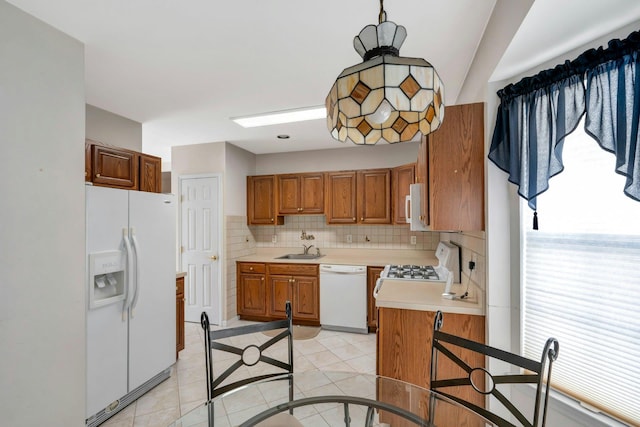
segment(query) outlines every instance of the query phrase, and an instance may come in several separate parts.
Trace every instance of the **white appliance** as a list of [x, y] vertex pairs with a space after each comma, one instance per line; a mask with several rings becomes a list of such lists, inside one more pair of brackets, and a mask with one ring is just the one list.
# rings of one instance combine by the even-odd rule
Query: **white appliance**
[[436, 249], [435, 255], [438, 260], [438, 265], [434, 266], [406, 265], [386, 265], [381, 273], [374, 289], [373, 296], [376, 298], [380, 289], [386, 280], [403, 280], [445, 283], [445, 288], [442, 297], [449, 298], [454, 296], [451, 289], [453, 283], [460, 283], [460, 248], [456, 245], [449, 242], [440, 241]]
[[86, 422], [90, 427], [100, 424], [169, 376], [170, 368], [175, 361], [176, 344], [175, 269], [175, 248], [176, 210], [174, 195], [125, 190], [87, 185], [86, 189], [87, 313], [87, 381]]
[[367, 320], [367, 272], [365, 266], [320, 264], [320, 322], [323, 329], [362, 333], [368, 333]]
[[418, 183], [414, 184], [410, 184], [410, 191], [409, 195], [405, 196], [405, 214], [406, 222], [410, 224], [410, 231], [430, 231], [430, 226], [421, 219], [422, 215], [421, 210], [421, 201], [426, 195], [424, 184]]

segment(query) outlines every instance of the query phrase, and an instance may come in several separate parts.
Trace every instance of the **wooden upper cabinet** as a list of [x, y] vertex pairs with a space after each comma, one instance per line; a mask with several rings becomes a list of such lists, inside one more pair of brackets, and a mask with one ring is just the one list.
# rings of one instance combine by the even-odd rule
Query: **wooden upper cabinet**
[[247, 209], [248, 213], [247, 220], [249, 225], [282, 225], [284, 222], [283, 216], [276, 216], [276, 208], [277, 192], [276, 179], [275, 175], [266, 175], [264, 176], [251, 176], [247, 177]]
[[327, 223], [338, 224], [391, 224], [391, 173], [389, 169], [375, 169], [371, 170], [332, 172], [327, 172], [326, 177], [326, 202], [325, 211]]
[[406, 219], [405, 204], [406, 196], [409, 196], [410, 185], [415, 182], [415, 163], [404, 165], [392, 169], [392, 190], [393, 212], [393, 224], [407, 224]]
[[416, 181], [424, 184], [425, 197], [422, 198], [422, 220], [434, 230], [473, 231], [484, 230], [484, 142], [483, 103], [446, 106], [446, 117], [439, 129], [423, 138], [420, 145], [416, 170]]
[[92, 163], [91, 167], [92, 181], [94, 184], [126, 189], [138, 189], [138, 158], [136, 152], [118, 148], [99, 145], [92, 145]]
[[161, 193], [161, 158], [122, 148], [107, 145], [87, 139], [85, 143], [85, 181], [91, 182], [95, 185], [142, 191]]
[[145, 154], [139, 154], [139, 191], [155, 192], [158, 193], [162, 192], [162, 181], [161, 158]]
[[329, 172], [326, 174], [325, 193], [325, 212], [327, 223], [338, 224], [353, 224], [357, 223], [356, 196], [356, 171], [344, 171], [342, 172]]
[[374, 170], [365, 170], [357, 172], [357, 183], [358, 205], [357, 207], [359, 222], [363, 224], [391, 224], [391, 171], [388, 169], [376, 169]]
[[277, 183], [279, 192], [278, 201], [278, 215], [307, 214], [322, 214], [324, 211], [324, 173], [307, 173], [305, 174], [290, 174], [277, 176]]

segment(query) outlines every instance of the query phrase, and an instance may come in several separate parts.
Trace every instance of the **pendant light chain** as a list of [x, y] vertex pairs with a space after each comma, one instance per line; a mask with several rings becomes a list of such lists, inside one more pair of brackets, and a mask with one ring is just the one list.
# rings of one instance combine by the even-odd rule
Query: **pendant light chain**
[[380, 0], [380, 5], [379, 20], [379, 24], [383, 23], [382, 22], [386, 21], [386, 13], [384, 10], [383, 1], [385, 0]]

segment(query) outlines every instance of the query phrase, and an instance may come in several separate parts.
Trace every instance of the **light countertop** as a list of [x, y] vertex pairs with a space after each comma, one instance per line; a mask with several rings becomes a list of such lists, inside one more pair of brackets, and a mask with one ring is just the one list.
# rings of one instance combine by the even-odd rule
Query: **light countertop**
[[[435, 255], [435, 251], [417, 250], [361, 249], [333, 248], [321, 249], [322, 257], [314, 259], [277, 259], [281, 255], [301, 253], [301, 248], [258, 248], [255, 254], [238, 258], [237, 261], [250, 262], [279, 263], [332, 264], [374, 266], [383, 266], [391, 264], [437, 265], [438, 261]], [[471, 292], [470, 298], [462, 300], [458, 299], [452, 300], [443, 298], [444, 283], [437, 283], [396, 280], [388, 280], [383, 283], [376, 300], [376, 306], [390, 308], [426, 311], [435, 311], [440, 310], [444, 312], [477, 315], [485, 315], [484, 303], [481, 292]], [[452, 291], [459, 295], [464, 293], [466, 286], [454, 283]], [[311, 248], [311, 253], [315, 253], [315, 248]]]
[[[374, 266], [384, 266], [388, 264], [406, 264], [429, 265], [437, 265], [438, 261], [435, 257], [435, 251], [417, 250], [363, 249], [330, 248], [321, 250], [322, 257], [313, 259], [278, 259], [277, 257], [289, 254], [298, 254], [302, 252], [302, 248], [297, 247], [295, 248], [258, 248], [256, 254], [248, 255], [237, 259], [237, 261], [252, 262], [281, 263], [331, 264]], [[312, 248], [310, 253], [315, 253], [315, 248]]]
[[[438, 282], [434, 283], [402, 280], [385, 280], [382, 284], [376, 299], [376, 306], [380, 307], [424, 311], [436, 311], [440, 310], [444, 312], [475, 315], [485, 315], [484, 304], [479, 296], [480, 292], [472, 293], [468, 299], [448, 299], [441, 297], [446, 284]], [[459, 284], [453, 284], [452, 291], [459, 295], [464, 294], [466, 286]]]

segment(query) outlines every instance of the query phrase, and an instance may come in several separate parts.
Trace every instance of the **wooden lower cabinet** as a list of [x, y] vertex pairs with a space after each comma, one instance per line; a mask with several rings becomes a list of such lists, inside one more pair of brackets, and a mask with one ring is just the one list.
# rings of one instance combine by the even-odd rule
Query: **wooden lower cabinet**
[[240, 316], [250, 318], [257, 320], [265, 320], [267, 316], [267, 306], [266, 267], [265, 263], [237, 263], [237, 311]]
[[294, 264], [272, 263], [268, 265], [268, 276], [269, 286], [268, 297], [270, 318], [281, 318], [286, 317], [285, 304], [287, 300], [291, 301], [293, 320], [296, 324], [315, 325], [320, 325], [319, 312], [319, 266], [315, 264]]
[[[387, 308], [378, 308], [377, 353], [377, 374], [409, 382], [426, 388], [430, 387], [431, 344], [435, 312]], [[485, 316], [445, 313], [442, 331], [480, 342], [485, 342]], [[457, 352], [460, 358], [475, 366], [484, 366], [484, 361], [482, 357], [472, 353]], [[474, 399], [477, 405], [484, 406], [484, 399], [479, 394], [471, 395], [466, 391], [454, 391], [450, 393], [466, 399]], [[440, 359], [439, 372], [451, 372], [455, 375], [460, 372], [458, 367], [449, 361]], [[409, 425], [403, 420], [394, 418], [392, 414], [382, 413], [380, 421], [397, 426]], [[378, 389], [379, 397], [393, 403], [394, 391]], [[457, 420], [455, 425], [476, 425]], [[440, 418], [447, 414], [435, 414]]]
[[238, 262], [237, 290], [237, 304], [238, 314], [242, 319], [253, 320], [272, 320], [286, 317], [285, 305], [286, 301], [291, 301], [293, 320], [296, 324], [312, 325], [319, 326], [319, 264], [252, 263]]
[[185, 331], [184, 308], [184, 285], [185, 281], [184, 277], [177, 277], [176, 280], [176, 360], [178, 356], [178, 352], [185, 348]]
[[385, 267], [369, 266], [367, 268], [367, 324], [369, 332], [375, 332], [377, 328], [377, 309], [375, 305], [375, 300], [373, 297], [373, 291], [375, 287], [376, 282], [384, 268]]

